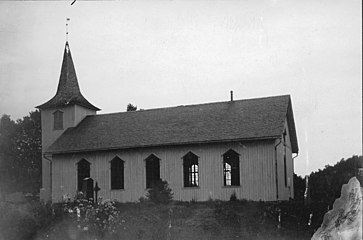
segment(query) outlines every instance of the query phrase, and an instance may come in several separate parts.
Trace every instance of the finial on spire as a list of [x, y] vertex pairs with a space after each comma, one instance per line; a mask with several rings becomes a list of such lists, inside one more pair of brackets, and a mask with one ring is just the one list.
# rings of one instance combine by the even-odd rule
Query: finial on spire
[[68, 42], [68, 24], [70, 20], [70, 18], [67, 18], [66, 21], [66, 42]]

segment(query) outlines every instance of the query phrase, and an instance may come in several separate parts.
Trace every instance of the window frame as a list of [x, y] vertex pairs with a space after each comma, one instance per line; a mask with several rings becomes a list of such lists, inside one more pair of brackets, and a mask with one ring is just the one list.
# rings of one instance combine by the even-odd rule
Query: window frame
[[64, 112], [60, 110], [57, 110], [53, 112], [53, 130], [63, 130], [64, 128], [64, 123], [63, 125], [64, 120], [63, 115]]
[[[77, 167], [77, 190], [78, 192], [82, 191], [82, 187], [83, 183], [82, 181], [86, 178], [90, 178], [91, 168], [91, 163], [85, 159], [83, 158], [76, 163]], [[84, 172], [82, 173], [86, 172], [86, 174], [82, 174], [82, 180], [80, 177], [80, 170], [82, 170]], [[86, 166], [87, 167], [86, 169], [82, 168]], [[87, 165], [82, 165], [85, 164]]]
[[113, 190], [124, 190], [125, 188], [125, 161], [120, 158], [121, 157], [115, 156], [110, 162], [110, 189]]
[[[240, 187], [241, 185], [240, 162], [240, 154], [235, 151], [231, 149], [230, 149], [222, 155], [223, 161], [223, 186], [228, 187]], [[226, 165], [231, 166], [229, 167], [231, 168], [227, 169]], [[227, 175], [231, 176], [227, 179]]]
[[183, 161], [183, 186], [186, 188], [195, 188], [200, 186], [199, 172], [199, 157], [195, 154], [190, 151], [182, 157]]
[[[160, 165], [161, 159], [156, 156], [157, 155], [151, 154], [144, 160], [145, 162], [145, 183], [146, 189], [148, 189], [152, 187], [155, 182], [160, 181], [161, 181], [160, 174]], [[151, 170], [154, 169], [154, 171]], [[157, 172], [156, 170], [157, 168]]]

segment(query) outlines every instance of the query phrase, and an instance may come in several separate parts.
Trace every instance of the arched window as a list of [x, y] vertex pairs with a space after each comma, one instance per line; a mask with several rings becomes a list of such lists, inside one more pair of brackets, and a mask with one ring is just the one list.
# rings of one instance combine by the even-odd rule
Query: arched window
[[111, 161], [111, 189], [113, 190], [120, 189], [124, 189], [124, 161], [119, 158], [120, 157], [116, 157], [112, 160]]
[[153, 154], [152, 154], [147, 158], [145, 159], [146, 165], [146, 188], [151, 188], [154, 184], [155, 183], [161, 180], [160, 177], [160, 159], [158, 158]]
[[83, 180], [90, 177], [90, 163], [84, 159], [81, 159], [77, 164], [77, 189], [78, 191], [82, 191], [83, 185]]
[[54, 130], [63, 130], [63, 112], [59, 110], [58, 110], [53, 113], [54, 121]]
[[240, 184], [240, 178], [239, 159], [239, 154], [232, 150], [230, 150], [223, 154], [224, 179], [224, 185], [227, 186], [239, 186]]
[[198, 160], [198, 156], [192, 153], [193, 152], [188, 152], [183, 158], [183, 163], [184, 183], [184, 187], [195, 187], [199, 186], [199, 171]]

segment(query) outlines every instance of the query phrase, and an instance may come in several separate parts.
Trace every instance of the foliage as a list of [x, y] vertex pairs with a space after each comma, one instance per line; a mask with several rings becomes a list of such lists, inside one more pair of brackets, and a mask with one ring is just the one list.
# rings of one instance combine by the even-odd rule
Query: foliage
[[315, 172], [311, 173], [309, 180], [309, 185], [310, 189], [311, 199], [314, 202], [321, 202], [327, 205], [332, 206], [335, 200], [340, 197], [342, 185], [348, 183], [349, 179], [357, 175], [358, 168], [363, 166], [363, 156], [353, 156], [346, 160], [343, 159], [333, 166], [328, 165], [322, 170]]
[[[56, 240], [71, 240], [76, 239], [80, 240], [143, 239], [266, 239], [309, 239], [310, 233], [307, 225], [308, 209], [299, 203], [295, 202], [276, 202], [230, 201], [224, 202], [220, 201], [189, 203], [191, 202], [175, 202], [169, 205], [136, 203], [114, 203], [109, 201], [94, 205], [90, 202], [78, 199], [78, 200], [50, 205], [46, 205], [36, 202], [19, 206], [20, 205], [9, 204], [5, 206], [0, 205], [0, 220], [0, 239], [18, 240], [29, 239], [44, 240], [49, 239]], [[278, 228], [278, 216], [281, 212], [281, 227]]]
[[233, 192], [230, 197], [230, 201], [237, 201], [237, 197], [235, 192]]
[[311, 202], [308, 206], [308, 211], [313, 213], [312, 224], [315, 229], [319, 227], [323, 220], [324, 215], [332, 206], [335, 200], [340, 197], [342, 185], [348, 183], [349, 179], [357, 175], [358, 168], [363, 167], [363, 156], [353, 156], [350, 158], [345, 160], [343, 159], [333, 166], [326, 165], [323, 170], [319, 170], [310, 174], [309, 183], [309, 188], [310, 192]]
[[173, 198], [173, 194], [171, 190], [168, 185], [167, 181], [163, 181], [161, 180], [156, 182], [155, 182], [152, 187], [148, 190], [147, 196], [148, 200], [157, 204], [166, 204], [170, 202]]
[[79, 231], [85, 232], [89, 236], [102, 237], [106, 234], [104, 233], [113, 234], [116, 232], [118, 221], [119, 216], [119, 212], [115, 206], [115, 202], [109, 201], [104, 201], [97, 204], [93, 204], [93, 202], [80, 198], [82, 199], [77, 199], [73, 202], [67, 202], [62, 204], [63, 210], [60, 214], [69, 218], [75, 223], [77, 223], [77, 227]]
[[129, 103], [127, 106], [127, 112], [132, 111], [136, 111], [137, 110], [137, 106], [132, 105], [134, 104]]
[[11, 119], [9, 115], [3, 115], [0, 119], [0, 171], [2, 172], [1, 187], [2, 191], [9, 192], [17, 192], [15, 191], [38, 193], [41, 186], [41, 128], [40, 111], [29, 112], [29, 115], [19, 119], [15, 122]]
[[302, 177], [295, 174], [294, 175], [294, 181], [293, 179], [294, 185], [294, 199], [298, 201], [303, 201], [304, 199], [305, 185], [305, 181]]

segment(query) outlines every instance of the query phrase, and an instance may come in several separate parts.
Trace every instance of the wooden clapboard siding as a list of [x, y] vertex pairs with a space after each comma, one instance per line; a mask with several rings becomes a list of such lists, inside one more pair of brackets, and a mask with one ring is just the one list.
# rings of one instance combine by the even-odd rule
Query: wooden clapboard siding
[[[146, 194], [145, 160], [151, 153], [160, 158], [160, 178], [167, 180], [176, 200], [191, 201], [191, 200], [204, 201], [211, 199], [229, 200], [230, 196], [235, 192], [238, 199], [261, 200], [267, 201], [275, 200], [276, 193], [274, 167], [274, 141], [265, 141], [206, 144], [183, 146], [179, 146], [112, 151], [57, 155], [53, 156], [53, 189], [52, 200], [57, 202], [62, 200], [62, 195], [75, 196], [77, 183], [77, 162], [84, 158], [91, 163], [91, 176], [101, 189], [98, 195], [104, 199], [109, 199], [124, 202], [137, 201]], [[223, 154], [231, 148], [240, 154], [240, 187], [223, 186]], [[190, 151], [199, 156], [199, 187], [183, 187], [183, 164], [182, 157]], [[124, 190], [110, 190], [110, 162], [116, 155], [125, 162], [124, 169]]]
[[[284, 171], [284, 148], [283, 144], [279, 144], [277, 148], [278, 173], [278, 182], [279, 196], [279, 200], [288, 200], [290, 197], [293, 198], [293, 194], [294, 190], [293, 185], [293, 175], [294, 171], [293, 167], [292, 152], [291, 146], [290, 135], [288, 128], [287, 121], [285, 123], [285, 128], [287, 133], [286, 140], [286, 160], [287, 178], [289, 182], [290, 180], [290, 185], [285, 186]], [[276, 140], [276, 144], [278, 144], [280, 140]]]
[[[75, 127], [85, 116], [89, 115], [93, 115], [97, 112], [74, 104], [74, 106], [43, 110], [41, 112], [42, 140], [42, 182], [41, 199], [48, 201], [50, 196], [49, 192], [51, 191], [50, 183], [51, 184], [50, 179], [51, 175], [58, 174], [57, 171], [51, 173], [50, 170], [51, 165], [47, 158], [52, 159], [49, 155], [46, 159], [44, 156], [46, 149], [58, 138], [62, 135], [67, 128], [71, 127]], [[56, 111], [63, 111], [63, 130], [54, 130], [54, 118], [53, 113]], [[57, 191], [59, 190], [52, 190], [52, 192]], [[57, 167], [59, 163], [55, 163]], [[54, 165], [53, 169], [57, 169]], [[55, 179], [54, 175], [51, 179]]]

